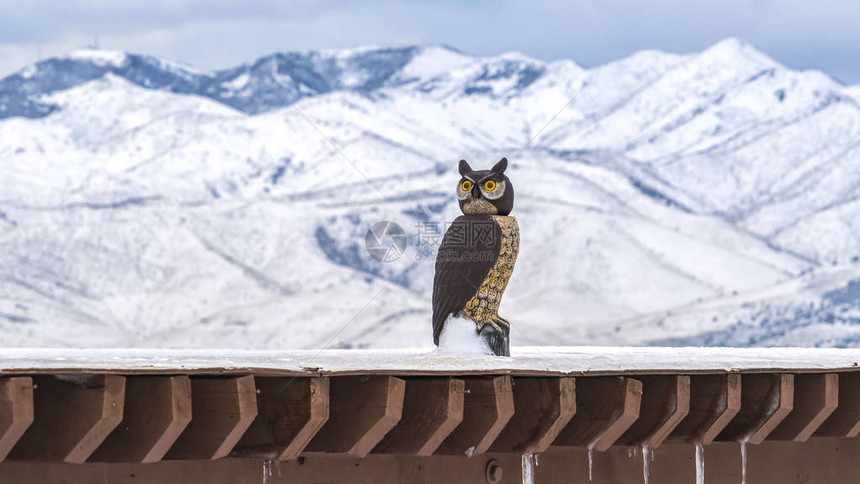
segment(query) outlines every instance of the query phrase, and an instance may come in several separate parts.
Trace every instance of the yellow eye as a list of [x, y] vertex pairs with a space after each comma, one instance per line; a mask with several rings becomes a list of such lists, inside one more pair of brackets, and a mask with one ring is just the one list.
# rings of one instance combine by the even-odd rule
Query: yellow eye
[[491, 191], [495, 190], [496, 186], [496, 184], [493, 180], [489, 180], [485, 182], [484, 187], [487, 191]]
[[462, 190], [467, 192], [471, 190], [472, 186], [473, 186], [471, 181], [467, 180], [464, 180], [461, 184], [461, 186]]

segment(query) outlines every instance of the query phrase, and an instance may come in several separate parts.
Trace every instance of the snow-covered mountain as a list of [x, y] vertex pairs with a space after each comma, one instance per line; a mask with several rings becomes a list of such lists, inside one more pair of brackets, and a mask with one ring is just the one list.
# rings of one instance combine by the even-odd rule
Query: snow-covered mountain
[[[459, 214], [453, 193], [460, 157], [484, 167], [507, 155], [517, 194], [515, 213], [522, 229], [521, 254], [501, 310], [514, 324], [513, 344], [602, 344], [859, 345], [860, 332], [860, 92], [816, 71], [792, 71], [740, 40], [727, 39], [698, 54], [683, 56], [647, 51], [589, 70], [568, 61], [544, 63], [516, 53], [480, 58], [446, 47], [377, 48], [274, 54], [231, 69], [211, 73], [148, 56], [89, 50], [39, 62], [0, 81], [0, 345], [264, 347], [273, 348], [430, 346], [429, 303], [436, 229]], [[384, 265], [368, 256], [363, 245], [368, 228], [379, 220], [395, 220], [411, 237], [402, 258]]]

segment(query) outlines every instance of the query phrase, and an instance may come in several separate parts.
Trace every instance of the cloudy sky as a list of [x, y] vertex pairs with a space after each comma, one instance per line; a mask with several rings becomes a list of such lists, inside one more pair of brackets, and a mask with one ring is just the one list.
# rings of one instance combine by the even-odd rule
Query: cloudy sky
[[791, 68], [820, 69], [849, 84], [860, 83], [860, 2], [849, 0], [723, 0], [708, 2], [688, 0], [532, 0], [528, 1], [380, 0], [365, 1], [317, 0], [251, 0], [237, 1], [215, 0], [3, 0], [9, 4], [0, 17], [0, 76], [43, 58], [61, 54], [90, 43], [98, 35], [100, 47], [156, 55], [210, 69], [226, 67], [276, 51], [350, 47], [364, 45], [448, 44], [470, 53], [489, 55], [515, 50], [542, 60], [569, 58], [586, 67], [601, 64], [643, 49], [658, 49], [679, 53], [698, 51], [730, 35], [747, 40]]

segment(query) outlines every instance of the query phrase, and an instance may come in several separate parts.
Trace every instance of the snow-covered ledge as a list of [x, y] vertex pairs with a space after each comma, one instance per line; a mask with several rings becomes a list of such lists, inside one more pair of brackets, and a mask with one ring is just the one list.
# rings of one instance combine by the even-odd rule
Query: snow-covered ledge
[[510, 358], [476, 355], [464, 355], [424, 349], [368, 350], [322, 350], [279, 351], [191, 349], [88, 349], [10, 348], [0, 350], [0, 374], [25, 374], [70, 372], [93, 373], [219, 373], [252, 373], [277, 375], [410, 374], [508, 374], [552, 374], [587, 375], [685, 373], [760, 372], [784, 371], [801, 373], [860, 369], [860, 349], [774, 348], [682, 348], [642, 347], [514, 347]]
[[[751, 474], [759, 482], [792, 482], [800, 474], [827, 476], [808, 481], [845, 484], [857, 481], [860, 426], [860, 350], [780, 348], [515, 347], [510, 358], [429, 349], [290, 351], [150, 349], [0, 349], [0, 462], [0, 482], [88, 482], [113, 476], [143, 475], [155, 468], [159, 482], [233, 483], [237, 474], [257, 477], [260, 464], [266, 477], [273, 461], [283, 463], [288, 482], [378, 482], [381, 475], [389, 482], [480, 482], [497, 483], [502, 472], [510, 482], [585, 482], [587, 475], [618, 477], [614, 482], [648, 482], [652, 451], [660, 454], [654, 481], [670, 483], [702, 482], [706, 460], [722, 470], [707, 481], [714, 484], [742, 483], [746, 470], [746, 447], [751, 444]], [[628, 452], [642, 448], [641, 469]], [[201, 477], [210, 468], [220, 472]]]

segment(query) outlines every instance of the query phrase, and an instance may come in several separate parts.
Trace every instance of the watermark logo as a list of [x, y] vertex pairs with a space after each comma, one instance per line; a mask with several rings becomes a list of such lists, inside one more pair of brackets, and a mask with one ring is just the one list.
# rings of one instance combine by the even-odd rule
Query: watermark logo
[[406, 248], [408, 241], [406, 234], [402, 227], [396, 223], [391, 221], [381, 221], [373, 224], [368, 231], [365, 238], [365, 244], [368, 254], [375, 259], [384, 263], [395, 261], [402, 256]]
[[[419, 261], [440, 259], [457, 262], [485, 262], [495, 260], [497, 250], [495, 248], [498, 226], [493, 220], [476, 220], [457, 223], [442, 223], [430, 221], [419, 221], [416, 227], [415, 239], [417, 247], [415, 259]], [[444, 237], [445, 243], [445, 249], [440, 252], [440, 246]]]

